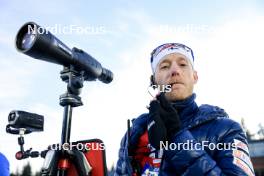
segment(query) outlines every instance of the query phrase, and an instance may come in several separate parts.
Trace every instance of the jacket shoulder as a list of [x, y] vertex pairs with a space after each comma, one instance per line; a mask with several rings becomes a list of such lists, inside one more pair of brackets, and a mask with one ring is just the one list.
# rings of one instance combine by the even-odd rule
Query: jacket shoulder
[[199, 126], [203, 124], [205, 124], [212, 121], [213, 120], [219, 118], [229, 118], [227, 113], [221, 108], [217, 106], [207, 105], [209, 104], [204, 104], [200, 106], [199, 107], [197, 113], [196, 112], [195, 116], [189, 124], [188, 127], [189, 129], [194, 127]]
[[213, 122], [212, 126], [216, 129], [218, 129], [223, 131], [226, 133], [230, 133], [234, 131], [243, 131], [241, 125], [237, 122], [229, 117], [229, 116], [225, 111], [225, 110], [217, 106], [210, 105], [206, 104], [199, 106], [200, 114], [201, 115], [205, 115], [208, 117], [213, 117]]
[[223, 109], [216, 106], [208, 105], [202, 105], [201, 109], [202, 109], [200, 113], [202, 114], [206, 114], [208, 119], [210, 119], [210, 124], [209, 122], [207, 126], [209, 135], [211, 139], [211, 140], [220, 142], [221, 141], [231, 141], [236, 138], [237, 139], [241, 140], [246, 143], [246, 136], [240, 124], [236, 121], [230, 118], [229, 117], [228, 115]]
[[207, 104], [201, 104], [203, 105], [199, 106], [199, 110], [198, 115], [205, 116], [210, 116], [227, 117], [228, 119], [228, 114], [226, 113], [224, 109], [220, 108], [220, 107]]
[[240, 124], [237, 122], [229, 118], [217, 118], [215, 121], [213, 126], [214, 126], [215, 131], [217, 131], [219, 136], [217, 137], [221, 140], [225, 140], [223, 139], [228, 138], [230, 137], [233, 138], [237, 137], [241, 139], [246, 139], [245, 133], [244, 132]]
[[133, 126], [145, 126], [147, 122], [148, 114], [149, 113], [144, 113], [140, 115], [136, 118], [132, 119], [132, 122]]

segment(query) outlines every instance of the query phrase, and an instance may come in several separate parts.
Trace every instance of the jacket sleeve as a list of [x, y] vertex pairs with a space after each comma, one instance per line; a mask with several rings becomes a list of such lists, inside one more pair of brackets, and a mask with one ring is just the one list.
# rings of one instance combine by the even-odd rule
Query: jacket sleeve
[[9, 163], [5, 156], [1, 153], [0, 154], [0, 176], [9, 176]]
[[[169, 148], [165, 150], [164, 155], [164, 160], [161, 168], [166, 175], [171, 175], [171, 173], [175, 172], [180, 175], [206, 175], [210, 176], [225, 175], [229, 175], [233, 176], [237, 175], [241, 176], [250, 175], [254, 175], [254, 171], [250, 159], [245, 135], [241, 127], [238, 123], [229, 119], [224, 123], [219, 123], [221, 131], [225, 130], [224, 135], [218, 137], [217, 141], [210, 147], [215, 147], [213, 152], [213, 156], [207, 153], [209, 150], [201, 145], [201, 140], [200, 142], [196, 141], [192, 134], [189, 130], [184, 130], [175, 135], [172, 142], [175, 144], [186, 143], [191, 140], [193, 148], [191, 150], [187, 150], [180, 147], [173, 149]], [[229, 149], [227, 146], [229, 144]], [[223, 147], [224, 144], [226, 147]]]
[[129, 174], [129, 170], [130, 166], [128, 166], [130, 163], [128, 156], [127, 143], [127, 132], [122, 139], [121, 141], [120, 148], [118, 154], [118, 160], [117, 162], [115, 171], [114, 176], [128, 176]]

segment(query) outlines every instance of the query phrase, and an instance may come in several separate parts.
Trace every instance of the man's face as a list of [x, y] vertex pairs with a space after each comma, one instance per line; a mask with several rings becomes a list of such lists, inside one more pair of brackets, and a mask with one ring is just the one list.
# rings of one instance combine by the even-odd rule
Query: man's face
[[191, 95], [192, 95], [193, 91], [194, 84], [197, 82], [198, 78], [197, 73], [193, 68], [190, 62], [184, 55], [177, 53], [171, 53], [173, 54], [166, 55], [163, 59], [158, 65], [155, 72], [155, 80], [156, 84], [161, 85], [171, 85], [171, 92], [168, 92], [165, 94], [167, 99], [171, 101], [177, 100], [181, 100], [185, 99]]

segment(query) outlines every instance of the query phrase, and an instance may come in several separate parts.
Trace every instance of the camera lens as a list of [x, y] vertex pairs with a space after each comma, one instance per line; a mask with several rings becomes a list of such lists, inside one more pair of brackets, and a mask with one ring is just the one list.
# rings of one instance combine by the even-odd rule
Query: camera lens
[[26, 32], [23, 37], [22, 39], [21, 48], [26, 50], [32, 47], [33, 44], [36, 37], [36, 33], [35, 35], [32, 31], [28, 31], [30, 32]]
[[16, 117], [16, 113], [15, 112], [11, 112], [13, 113], [10, 113], [8, 117], [8, 121], [10, 122], [14, 121]]

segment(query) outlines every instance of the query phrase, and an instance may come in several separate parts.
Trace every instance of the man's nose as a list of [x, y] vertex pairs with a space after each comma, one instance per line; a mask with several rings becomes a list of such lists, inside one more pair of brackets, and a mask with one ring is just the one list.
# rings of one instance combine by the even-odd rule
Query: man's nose
[[171, 74], [171, 76], [175, 76], [180, 74], [180, 69], [177, 63], [173, 63], [170, 70]]

